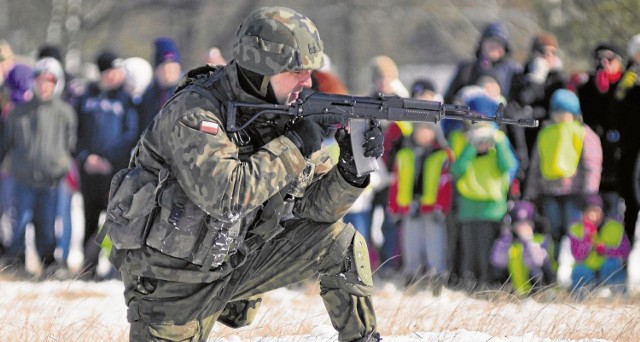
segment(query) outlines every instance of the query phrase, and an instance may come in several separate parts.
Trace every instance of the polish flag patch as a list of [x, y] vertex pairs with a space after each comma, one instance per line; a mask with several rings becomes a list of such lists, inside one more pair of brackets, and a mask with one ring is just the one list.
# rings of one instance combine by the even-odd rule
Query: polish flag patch
[[215, 135], [217, 134], [219, 130], [219, 126], [220, 125], [215, 122], [207, 121], [202, 121], [200, 127], [200, 131], [208, 134]]

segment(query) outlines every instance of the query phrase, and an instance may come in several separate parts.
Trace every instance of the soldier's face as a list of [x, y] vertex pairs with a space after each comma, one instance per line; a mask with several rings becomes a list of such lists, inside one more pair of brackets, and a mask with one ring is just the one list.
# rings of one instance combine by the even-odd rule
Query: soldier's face
[[304, 71], [290, 72], [285, 72], [277, 74], [271, 77], [270, 82], [277, 100], [281, 104], [291, 104], [298, 98], [299, 94], [304, 88], [308, 88], [312, 86], [311, 71], [309, 70], [302, 70]]

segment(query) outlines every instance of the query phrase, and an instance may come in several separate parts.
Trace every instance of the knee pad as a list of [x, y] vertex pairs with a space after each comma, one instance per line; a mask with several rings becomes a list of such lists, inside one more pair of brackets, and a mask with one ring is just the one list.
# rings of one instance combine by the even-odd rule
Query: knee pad
[[[367, 244], [365, 239], [351, 224], [347, 224], [340, 234], [338, 235], [330, 249], [323, 265], [328, 267], [320, 268], [323, 273], [320, 278], [321, 291], [332, 289], [341, 289], [351, 294], [358, 296], [368, 296], [372, 294], [373, 290], [373, 284], [372, 275]], [[326, 264], [330, 261], [330, 265]]]

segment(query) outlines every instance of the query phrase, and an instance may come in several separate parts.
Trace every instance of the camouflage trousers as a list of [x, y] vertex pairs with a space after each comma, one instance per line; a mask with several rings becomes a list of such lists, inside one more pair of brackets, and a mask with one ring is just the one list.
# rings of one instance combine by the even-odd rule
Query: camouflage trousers
[[321, 296], [334, 328], [339, 332], [339, 341], [365, 341], [376, 332], [376, 320], [371, 298], [372, 287], [368, 254], [364, 240], [352, 226], [340, 222], [332, 224], [314, 222], [302, 219], [286, 221], [284, 231], [250, 255], [242, 265], [224, 277], [212, 283], [187, 283], [140, 277], [123, 272], [122, 276], [125, 286], [125, 297], [128, 307], [128, 319], [131, 324], [130, 341], [206, 341], [216, 321], [235, 327], [245, 326], [251, 323], [261, 303], [263, 293], [307, 279], [317, 274], [320, 278]]

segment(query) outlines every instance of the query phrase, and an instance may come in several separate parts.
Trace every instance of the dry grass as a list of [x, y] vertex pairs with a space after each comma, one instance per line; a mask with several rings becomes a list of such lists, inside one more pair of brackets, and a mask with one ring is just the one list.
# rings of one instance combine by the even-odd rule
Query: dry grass
[[[393, 284], [387, 283], [378, 286], [374, 299], [380, 331], [392, 342], [392, 336], [414, 336], [419, 341], [421, 332], [442, 333], [442, 341], [456, 340], [454, 331], [479, 331], [495, 337], [522, 336], [522, 340], [529, 340], [534, 337], [577, 340], [582, 339], [601, 339], [613, 341], [637, 341], [640, 334], [640, 296], [600, 298], [594, 294], [579, 302], [564, 291], [551, 288], [529, 298], [514, 296], [503, 290], [484, 292], [469, 296], [460, 291], [443, 290], [440, 296], [434, 297], [429, 290], [414, 289], [411, 293], [398, 291]], [[113, 283], [108, 287], [101, 283], [87, 283], [78, 281], [58, 283], [34, 283], [0, 280], [0, 289], [6, 290], [0, 301], [0, 336], [15, 341], [127, 341], [128, 329], [121, 292], [113, 291]], [[256, 341], [263, 337], [318, 335], [318, 329], [326, 336], [335, 336], [321, 299], [317, 282], [308, 282], [292, 291], [275, 291], [266, 295], [257, 317], [251, 326], [236, 330], [217, 324], [209, 340]]]

